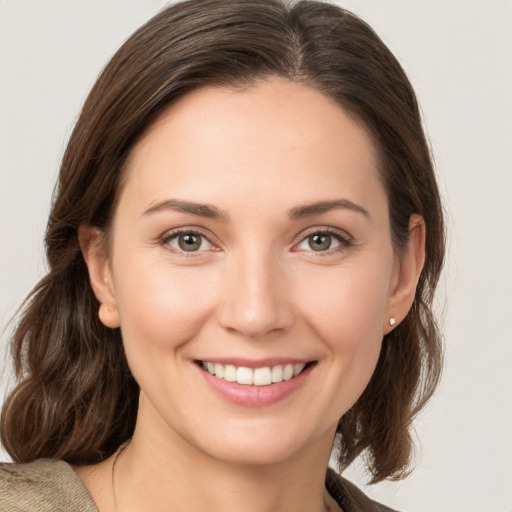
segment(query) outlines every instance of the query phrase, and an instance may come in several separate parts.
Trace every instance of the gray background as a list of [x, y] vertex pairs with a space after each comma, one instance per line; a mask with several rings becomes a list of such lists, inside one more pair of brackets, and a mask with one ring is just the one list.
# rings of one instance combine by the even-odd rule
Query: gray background
[[[365, 490], [395, 508], [411, 511], [512, 511], [512, 331], [512, 34], [512, 2], [508, 0], [349, 0], [339, 3], [359, 14], [375, 28], [402, 62], [418, 93], [434, 151], [449, 224], [449, 255], [438, 306], [445, 311], [447, 359], [443, 383], [435, 399], [415, 424], [418, 437], [417, 468], [411, 477], [400, 483], [383, 483]], [[53, 186], [64, 147], [82, 103], [97, 74], [124, 38], [167, 3], [161, 0], [0, 0], [0, 326], [3, 330], [17, 306], [44, 271], [42, 239]], [[0, 397], [4, 395], [10, 379], [10, 367], [5, 363]], [[365, 479], [357, 465], [347, 473], [359, 483]], [[0, 344], [1, 356], [5, 354], [8, 335], [4, 331]]]

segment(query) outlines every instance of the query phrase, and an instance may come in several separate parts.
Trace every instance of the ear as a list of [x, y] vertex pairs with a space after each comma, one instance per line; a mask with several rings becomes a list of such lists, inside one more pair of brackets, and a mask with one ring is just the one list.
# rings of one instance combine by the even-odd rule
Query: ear
[[115, 297], [115, 293], [110, 265], [104, 247], [104, 234], [100, 229], [92, 227], [88, 225], [80, 225], [78, 232], [79, 241], [82, 253], [88, 269], [91, 286], [96, 297], [100, 304], [98, 315], [102, 323], [109, 328], [116, 328], [120, 326], [120, 321]]
[[404, 251], [397, 263], [388, 304], [387, 315], [384, 321], [384, 334], [388, 333], [394, 328], [390, 323], [390, 318], [394, 318], [396, 322], [395, 327], [403, 320], [409, 311], [414, 301], [417, 284], [424, 265], [425, 255], [425, 238], [426, 232], [424, 218], [419, 215], [415, 214], [411, 216], [409, 224], [409, 239]]

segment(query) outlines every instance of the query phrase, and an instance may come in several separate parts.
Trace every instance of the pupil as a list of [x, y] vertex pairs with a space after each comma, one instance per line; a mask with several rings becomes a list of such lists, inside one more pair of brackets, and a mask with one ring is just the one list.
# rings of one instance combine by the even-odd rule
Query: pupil
[[201, 245], [201, 241], [199, 237], [195, 235], [191, 234], [187, 234], [185, 235], [181, 235], [178, 240], [180, 248], [186, 251], [193, 251], [198, 249]]
[[328, 249], [331, 243], [331, 236], [323, 234], [315, 234], [310, 237], [310, 242], [309, 244], [312, 249], [316, 251]]

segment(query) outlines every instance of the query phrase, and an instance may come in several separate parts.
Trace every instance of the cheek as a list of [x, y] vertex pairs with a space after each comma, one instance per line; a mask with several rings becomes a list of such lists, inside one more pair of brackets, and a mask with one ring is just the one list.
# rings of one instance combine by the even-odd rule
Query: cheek
[[175, 269], [164, 262], [148, 263], [141, 265], [125, 260], [117, 266], [118, 271], [115, 284], [116, 298], [120, 316], [124, 342], [128, 351], [134, 344], [143, 345], [145, 349], [157, 348], [161, 349], [178, 347], [192, 338], [209, 316], [212, 305], [212, 294], [215, 289], [215, 275], [200, 267]]
[[302, 301], [302, 311], [310, 329], [320, 341], [329, 355], [332, 371], [328, 376], [325, 384], [337, 390], [344, 389], [343, 394], [333, 393], [334, 410], [344, 413], [359, 397], [368, 383], [376, 367], [383, 339], [383, 320], [387, 307], [390, 272], [391, 265], [379, 264], [374, 265], [346, 267], [334, 272], [318, 272], [310, 282], [302, 281], [301, 287], [293, 294], [298, 297], [307, 297], [307, 301]]
[[383, 333], [383, 319], [386, 311], [389, 291], [389, 273], [384, 265], [378, 265], [362, 267], [354, 265], [328, 272], [318, 272], [301, 281], [299, 289], [295, 292], [294, 296], [305, 298], [302, 309], [308, 312], [307, 316], [311, 323], [317, 329], [324, 334], [323, 338], [332, 342], [338, 339], [357, 346], [367, 340], [382, 339]]

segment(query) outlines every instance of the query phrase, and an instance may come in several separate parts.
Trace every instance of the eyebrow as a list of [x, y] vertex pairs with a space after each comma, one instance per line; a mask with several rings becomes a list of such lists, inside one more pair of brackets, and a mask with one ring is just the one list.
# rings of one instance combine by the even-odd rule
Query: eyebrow
[[337, 200], [323, 201], [293, 208], [289, 214], [290, 219], [295, 220], [314, 215], [322, 214], [335, 209], [346, 209], [363, 214], [367, 219], [371, 217], [368, 211], [361, 206], [347, 199], [341, 199]]
[[[173, 199], [169, 199], [157, 203], [151, 206], [144, 212], [143, 216], [150, 215], [161, 211], [170, 210], [174, 210], [216, 220], [226, 221], [230, 219], [228, 214], [211, 205], [182, 200]], [[365, 217], [370, 218], [369, 212], [361, 206], [347, 199], [340, 199], [336, 200], [322, 201], [295, 207], [289, 211], [289, 219], [296, 220], [311, 216], [325, 213], [334, 209], [347, 209], [364, 215]]]
[[225, 221], [228, 220], [228, 215], [222, 212], [212, 205], [204, 204], [181, 200], [169, 199], [157, 203], [151, 206], [144, 212], [144, 216], [167, 210], [174, 210], [216, 220], [221, 220]]

